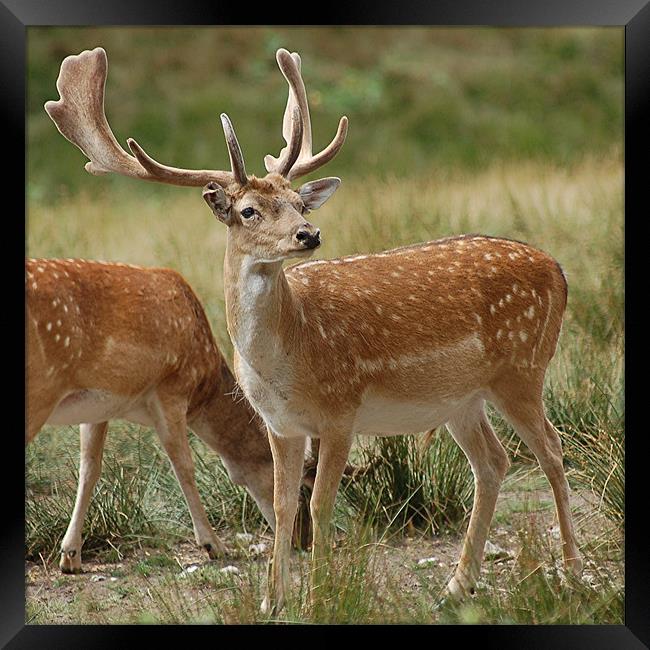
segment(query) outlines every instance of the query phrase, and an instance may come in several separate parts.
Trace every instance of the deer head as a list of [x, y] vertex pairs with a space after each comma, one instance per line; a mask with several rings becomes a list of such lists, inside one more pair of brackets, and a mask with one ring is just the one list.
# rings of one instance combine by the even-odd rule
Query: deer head
[[320, 243], [320, 231], [305, 220], [305, 214], [321, 206], [339, 186], [340, 179], [331, 177], [306, 183], [296, 190], [291, 188], [291, 181], [314, 171], [333, 158], [341, 148], [347, 133], [347, 117], [342, 117], [335, 137], [327, 147], [317, 154], [312, 154], [311, 127], [305, 87], [301, 77], [299, 56], [284, 49], [279, 49], [276, 56], [279, 67], [289, 84], [289, 95], [283, 122], [283, 134], [287, 144], [276, 159], [271, 154], [264, 158], [268, 173], [263, 179], [247, 175], [243, 155], [230, 119], [223, 113], [221, 118], [231, 165], [231, 171], [182, 169], [161, 164], [148, 155], [132, 137], [127, 140], [131, 156], [119, 145], [106, 119], [104, 108], [104, 96], [108, 65], [106, 52], [100, 47], [64, 59], [57, 82], [60, 100], [46, 102], [45, 109], [61, 133], [81, 150], [91, 161], [84, 167], [92, 174], [114, 173], [144, 180], [184, 186], [204, 186], [203, 196], [217, 218], [229, 227], [229, 237], [241, 252], [261, 261], [277, 261], [292, 257], [308, 256]]

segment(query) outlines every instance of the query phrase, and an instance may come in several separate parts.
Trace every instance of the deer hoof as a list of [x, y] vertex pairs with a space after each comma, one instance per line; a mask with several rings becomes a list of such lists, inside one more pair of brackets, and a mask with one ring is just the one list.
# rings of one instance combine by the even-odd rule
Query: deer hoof
[[61, 558], [59, 563], [59, 567], [62, 573], [67, 574], [78, 574], [82, 572], [81, 563], [81, 555], [75, 548], [70, 550], [61, 550]]

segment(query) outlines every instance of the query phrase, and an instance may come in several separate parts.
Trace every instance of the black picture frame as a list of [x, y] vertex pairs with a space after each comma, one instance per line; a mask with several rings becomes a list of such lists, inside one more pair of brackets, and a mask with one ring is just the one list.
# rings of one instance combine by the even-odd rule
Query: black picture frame
[[[647, 210], [640, 214], [647, 177], [647, 154], [650, 143], [644, 125], [650, 115], [650, 9], [648, 0], [548, 0], [536, 3], [511, 0], [449, 0], [427, 3], [414, 0], [402, 0], [398, 3], [342, 4], [322, 14], [344, 24], [404, 25], [593, 26], [620, 26], [625, 28], [625, 221], [626, 353], [625, 386], [629, 413], [637, 413], [644, 384], [645, 351], [637, 332], [642, 319], [638, 312], [647, 293], [642, 283], [646, 276], [636, 263], [646, 240]], [[296, 24], [297, 18], [308, 24], [304, 11], [282, 11], [276, 4], [258, 8], [225, 6], [215, 2], [210, 7], [194, 0], [146, 2], [137, 0], [89, 3], [78, 0], [0, 0], [0, 78], [2, 97], [4, 149], [10, 173], [18, 176], [13, 183], [5, 173], [5, 186], [25, 206], [25, 166], [15, 165], [14, 151], [25, 151], [26, 27], [41, 25], [151, 25], [246, 24], [253, 16], [256, 24]], [[634, 417], [628, 417], [626, 444], [625, 602], [625, 625], [613, 626], [436, 626], [431, 631], [438, 643], [440, 634], [448, 635], [455, 645], [478, 644], [498, 647], [611, 649], [648, 647], [650, 643], [650, 580], [649, 545], [642, 530], [645, 520], [644, 443], [647, 433], [633, 427]], [[15, 461], [0, 470], [4, 488], [1, 542], [0, 645], [10, 648], [38, 648], [115, 647], [117, 643], [150, 644], [199, 635], [213, 643], [224, 643], [222, 635], [236, 633], [239, 644], [251, 629], [216, 630], [211, 626], [25, 626], [24, 531], [24, 495], [17, 487], [24, 479], [24, 465]], [[15, 242], [25, 234], [26, 214], [23, 221], [15, 218], [20, 208], [5, 207], [3, 225], [11, 230], [3, 250], [7, 272], [1, 321], [5, 341], [23, 341], [7, 348], [16, 350], [13, 372], [5, 372], [5, 399], [12, 417], [5, 427], [4, 437], [18, 447], [20, 438], [15, 430], [24, 428], [24, 418], [14, 406], [24, 401], [24, 381], [13, 381], [13, 377], [24, 377], [24, 320], [15, 317], [24, 301], [19, 274], [24, 261]], [[280, 630], [282, 635], [295, 633], [293, 626], [264, 627], [264, 643]], [[17, 449], [8, 459], [21, 457]]]

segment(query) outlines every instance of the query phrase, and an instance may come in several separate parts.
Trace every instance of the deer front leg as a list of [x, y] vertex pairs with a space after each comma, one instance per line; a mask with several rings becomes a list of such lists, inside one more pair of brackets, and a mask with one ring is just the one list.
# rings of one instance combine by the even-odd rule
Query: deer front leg
[[278, 436], [268, 429], [268, 435], [274, 462], [274, 507], [276, 522], [275, 539], [266, 595], [261, 606], [262, 613], [273, 615], [280, 611], [284, 605], [286, 595], [290, 588], [290, 578], [289, 567], [292, 532], [297, 509], [304, 458], [305, 439], [301, 437], [289, 438]]
[[310, 505], [313, 529], [312, 564], [310, 587], [310, 599], [313, 604], [328, 572], [329, 557], [331, 553], [331, 519], [338, 488], [345, 469], [353, 438], [351, 434], [345, 433], [325, 438], [321, 438], [316, 476]]
[[61, 571], [68, 574], [81, 572], [81, 564], [82, 528], [92, 493], [100, 474], [105, 440], [108, 426], [108, 422], [80, 425], [80, 461], [78, 487], [74, 510], [67, 530], [61, 545], [61, 555], [59, 565]]
[[186, 408], [184, 404], [178, 405], [164, 404], [160, 400], [153, 410], [156, 415], [156, 430], [160, 440], [169, 458], [189, 509], [193, 524], [195, 538], [198, 545], [206, 550], [212, 560], [226, 553], [226, 547], [211, 527], [200, 499], [195, 480], [194, 465], [187, 435]]

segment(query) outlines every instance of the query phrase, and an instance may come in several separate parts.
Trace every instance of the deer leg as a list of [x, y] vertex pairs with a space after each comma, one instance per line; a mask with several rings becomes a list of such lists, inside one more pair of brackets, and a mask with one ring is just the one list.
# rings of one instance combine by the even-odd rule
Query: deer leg
[[327, 574], [328, 562], [331, 551], [331, 519], [338, 488], [346, 466], [353, 438], [348, 433], [325, 438], [321, 438], [316, 476], [310, 506], [313, 529], [312, 566], [310, 593], [310, 599], [313, 601]]
[[274, 462], [274, 506], [276, 525], [273, 555], [270, 568], [267, 593], [261, 608], [264, 614], [274, 614], [280, 611], [284, 605], [285, 597], [290, 588], [289, 564], [292, 532], [297, 509], [304, 459], [305, 437], [285, 437], [277, 436], [269, 428], [268, 435]]
[[165, 406], [158, 402], [159, 407], [153, 410], [157, 412], [156, 423], [156, 428], [160, 441], [170, 460], [171, 464], [188, 506], [192, 520], [196, 542], [208, 552], [209, 557], [213, 559], [225, 553], [226, 547], [216, 534], [210, 525], [199, 495], [195, 481], [194, 464], [188, 440], [185, 405], [173, 407]]
[[80, 460], [78, 489], [73, 514], [61, 545], [61, 556], [59, 564], [60, 570], [64, 573], [81, 573], [81, 561], [82, 533], [83, 525], [92, 493], [101, 472], [102, 459], [104, 446], [108, 427], [108, 422], [97, 423], [80, 425]]
[[513, 426], [515, 430], [536, 457], [552, 488], [562, 540], [562, 549], [565, 566], [577, 575], [581, 574], [583, 565], [574, 530], [569, 500], [570, 492], [563, 465], [562, 445], [559, 432], [545, 416], [542, 396], [543, 376], [531, 384], [530, 378], [517, 381], [510, 380], [506, 386], [497, 385], [493, 387], [494, 401], [497, 407]]
[[464, 412], [453, 417], [449, 422], [451, 435], [464, 452], [471, 466], [474, 477], [474, 501], [469, 524], [458, 564], [454, 575], [447, 588], [452, 598], [461, 599], [470, 592], [478, 579], [484, 550], [500, 487], [509, 466], [509, 462], [506, 452], [492, 429], [485, 414], [483, 399], [467, 408]]

